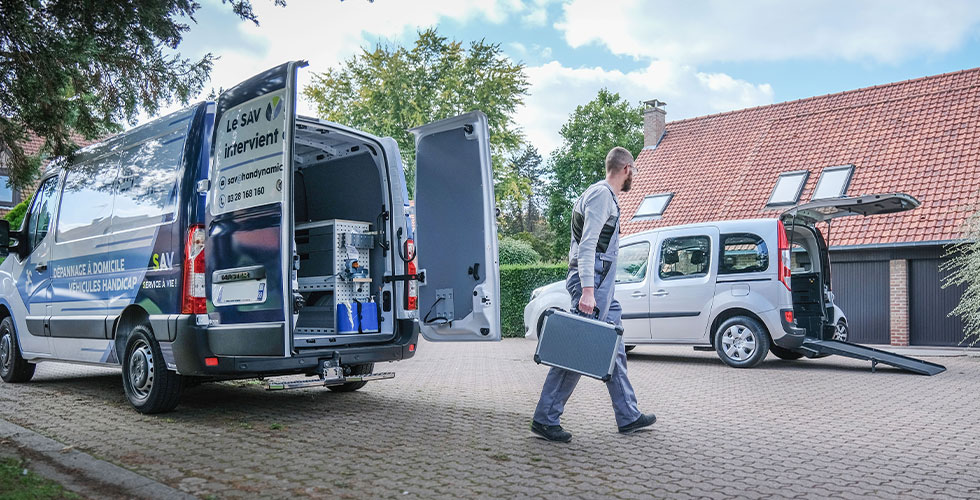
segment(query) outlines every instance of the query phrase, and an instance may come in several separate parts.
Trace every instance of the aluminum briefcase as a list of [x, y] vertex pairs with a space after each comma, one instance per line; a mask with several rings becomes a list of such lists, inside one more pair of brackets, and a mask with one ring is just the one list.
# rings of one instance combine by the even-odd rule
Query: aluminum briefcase
[[622, 340], [623, 327], [564, 311], [550, 310], [545, 312], [545, 318], [539, 336], [539, 340], [534, 359], [535, 363], [561, 368], [607, 382], [611, 377], [619, 344]]

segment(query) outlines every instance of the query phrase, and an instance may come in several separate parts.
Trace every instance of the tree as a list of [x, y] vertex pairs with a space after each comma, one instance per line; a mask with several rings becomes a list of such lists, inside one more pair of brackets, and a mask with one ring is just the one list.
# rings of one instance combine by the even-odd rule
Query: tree
[[[140, 111], [153, 115], [162, 104], [178, 101], [185, 103], [202, 88], [210, 73], [214, 58], [210, 53], [195, 61], [183, 58], [176, 50], [189, 26], [185, 20], [194, 21], [194, 14], [200, 6], [194, 0], [134, 0], [109, 2], [100, 0], [34, 0], [0, 2], [0, 143], [8, 148], [10, 156], [8, 166], [10, 183], [15, 186], [27, 186], [36, 176], [45, 156], [70, 156], [76, 148], [72, 134], [94, 139], [121, 129], [124, 122], [134, 123]], [[258, 23], [249, 0], [223, 0], [242, 19]], [[38, 155], [26, 155], [20, 143], [29, 138], [30, 133], [44, 139], [44, 145]], [[284, 0], [273, 0], [276, 5], [285, 5]]]
[[960, 302], [948, 315], [961, 316], [964, 326], [964, 341], [971, 339], [970, 345], [976, 345], [980, 340], [980, 212], [968, 220], [965, 241], [954, 246], [948, 254], [950, 259], [941, 265], [941, 269], [949, 273], [944, 280], [943, 287], [963, 286], [963, 293]]
[[554, 243], [555, 255], [561, 255], [567, 251], [570, 238], [570, 219], [573, 203], [587, 187], [605, 177], [604, 160], [609, 150], [616, 146], [623, 146], [636, 156], [643, 146], [642, 119], [642, 108], [631, 105], [617, 94], [601, 88], [595, 99], [582, 106], [578, 106], [561, 129], [562, 145], [552, 154], [548, 165], [552, 178], [548, 191], [548, 203], [547, 218], [550, 227], [555, 236]]
[[420, 32], [412, 48], [379, 44], [372, 50], [366, 49], [326, 72], [313, 75], [313, 83], [303, 89], [303, 95], [315, 105], [319, 116], [382, 136], [389, 136], [397, 140], [405, 167], [410, 197], [414, 197], [415, 141], [408, 129], [436, 120], [450, 117], [474, 110], [482, 110], [488, 116], [495, 167], [503, 166], [503, 154], [520, 146], [522, 136], [513, 119], [513, 114], [527, 94], [528, 83], [523, 64], [511, 62], [501, 51], [499, 44], [490, 44], [482, 40], [470, 43], [468, 49], [460, 42], [439, 36], [434, 27]]

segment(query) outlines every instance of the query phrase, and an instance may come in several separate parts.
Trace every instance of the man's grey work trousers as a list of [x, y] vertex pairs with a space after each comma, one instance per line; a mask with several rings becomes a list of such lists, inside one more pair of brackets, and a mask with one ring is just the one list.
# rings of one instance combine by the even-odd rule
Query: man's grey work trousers
[[[547, 375], [533, 419], [540, 424], [549, 425], [558, 425], [566, 403], [582, 375], [559, 368], [552, 367]], [[620, 340], [612, 376], [606, 384], [611, 400], [617, 424], [620, 427], [636, 421], [642, 414], [638, 408], [635, 393], [627, 375], [625, 344]], [[615, 273], [615, 266], [598, 264], [596, 277], [601, 268], [604, 272], [599, 285], [594, 291], [596, 306], [599, 310], [599, 319], [621, 325], [622, 310], [619, 302], [614, 299], [615, 278], [604, 274]], [[572, 311], [577, 310], [579, 301], [582, 296], [582, 288], [577, 269], [571, 268], [566, 281], [566, 287], [571, 295], [571, 303]]]

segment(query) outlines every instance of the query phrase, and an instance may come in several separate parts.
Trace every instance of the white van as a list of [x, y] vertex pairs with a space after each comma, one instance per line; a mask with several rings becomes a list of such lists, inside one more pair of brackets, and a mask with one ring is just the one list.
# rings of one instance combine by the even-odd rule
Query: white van
[[[871, 215], [911, 210], [920, 203], [904, 193], [823, 200], [801, 205], [782, 214], [780, 218], [722, 221], [660, 228], [622, 237], [616, 271], [616, 297], [623, 309], [624, 341], [628, 347], [644, 344], [686, 344], [716, 350], [720, 358], [730, 366], [743, 368], [757, 366], [770, 351], [784, 360], [838, 354], [892, 364], [904, 364], [903, 357], [847, 343], [847, 318], [833, 302], [830, 262], [826, 241], [816, 224], [849, 215]], [[570, 308], [570, 299], [562, 281], [536, 289], [524, 311], [526, 338], [536, 338], [546, 310]]]
[[54, 161], [42, 178], [20, 229], [12, 232], [0, 221], [0, 241], [15, 240], [0, 268], [0, 377], [6, 382], [28, 382], [38, 362], [49, 360], [122, 366], [124, 390], [133, 406], [144, 414], [174, 409], [186, 382], [292, 374], [315, 377], [273, 386], [277, 388], [323, 385], [339, 391], [357, 390], [368, 381], [393, 376], [373, 371], [374, 363], [412, 358], [419, 333], [432, 341], [461, 340], [500, 340], [499, 285], [495, 212], [487, 118], [478, 111], [416, 128], [416, 235], [412, 232], [402, 160], [395, 141], [322, 120], [295, 115], [296, 70], [306, 63], [290, 62], [268, 70], [221, 94], [216, 102], [203, 102], [83, 149], [72, 161]]

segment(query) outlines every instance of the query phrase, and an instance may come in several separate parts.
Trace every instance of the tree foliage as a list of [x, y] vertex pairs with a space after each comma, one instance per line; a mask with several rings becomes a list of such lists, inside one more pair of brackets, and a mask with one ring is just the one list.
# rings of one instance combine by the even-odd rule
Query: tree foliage
[[610, 149], [621, 145], [637, 156], [643, 144], [642, 121], [642, 108], [631, 105], [617, 94], [601, 88], [595, 99], [584, 105], [577, 107], [560, 131], [563, 142], [550, 158], [549, 169], [553, 177], [548, 190], [548, 202], [547, 219], [554, 236], [555, 251], [558, 256], [567, 251], [570, 238], [570, 219], [573, 203], [587, 187], [605, 177], [604, 159]]
[[972, 346], [980, 342], [980, 212], [968, 220], [965, 241], [954, 246], [947, 255], [951, 258], [941, 265], [941, 269], [949, 273], [944, 280], [943, 287], [957, 286], [962, 287], [963, 291], [960, 302], [949, 314], [958, 316], [962, 319], [964, 326], [964, 342], [968, 342]]
[[519, 147], [522, 135], [513, 119], [513, 114], [527, 94], [528, 83], [523, 64], [513, 62], [504, 55], [498, 44], [490, 44], [481, 39], [464, 47], [463, 43], [440, 36], [434, 28], [420, 31], [413, 47], [379, 44], [372, 50], [367, 49], [323, 73], [313, 75], [313, 83], [302, 90], [304, 95], [315, 106], [320, 117], [367, 131], [380, 136], [390, 136], [397, 141], [406, 170], [410, 196], [414, 197], [414, 169], [415, 141], [408, 129], [477, 109], [488, 116], [495, 166], [502, 166], [504, 153]]
[[501, 227], [504, 233], [512, 236], [521, 232], [531, 233], [540, 232], [539, 224], [542, 218], [541, 208], [544, 202], [546, 169], [538, 150], [533, 145], [527, 145], [524, 149], [512, 155], [502, 168], [495, 171], [495, 192], [503, 215]]
[[[119, 130], [125, 122], [133, 123], [141, 111], [153, 115], [162, 104], [178, 101], [184, 103], [204, 87], [215, 59], [210, 53], [196, 61], [181, 57], [177, 50], [200, 4], [192, 0], [32, 0], [0, 2], [0, 143], [8, 147], [10, 182], [16, 186], [26, 186], [36, 177], [44, 156], [70, 156], [76, 148], [73, 133], [91, 140]], [[249, 0], [223, 0], [240, 18], [257, 23]], [[38, 155], [27, 155], [21, 145], [32, 134], [43, 139], [45, 143]], [[284, 0], [272, 0], [278, 5], [285, 5]]]

